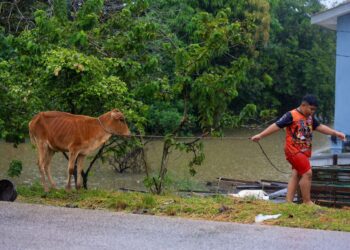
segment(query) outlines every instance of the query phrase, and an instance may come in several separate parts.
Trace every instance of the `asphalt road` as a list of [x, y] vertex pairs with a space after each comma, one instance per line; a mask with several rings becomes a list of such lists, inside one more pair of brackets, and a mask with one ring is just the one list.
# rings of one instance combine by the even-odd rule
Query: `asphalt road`
[[313, 230], [257, 225], [248, 225], [233, 223], [227, 223], [145, 215], [139, 215], [93, 210], [86, 210], [75, 208], [63, 208], [47, 206], [24, 204], [16, 202], [0, 202], [0, 250], [22, 249], [44, 250], [59, 249], [153, 249], [250, 249], [281, 249], [285, 250], [290, 249], [296, 250], [321, 249], [333, 250], [350, 249], [350, 233], [318, 230]]

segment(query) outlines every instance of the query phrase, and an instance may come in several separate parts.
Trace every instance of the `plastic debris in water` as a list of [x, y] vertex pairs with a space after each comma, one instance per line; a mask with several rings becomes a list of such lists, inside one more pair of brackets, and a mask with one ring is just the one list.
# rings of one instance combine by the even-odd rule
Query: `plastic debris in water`
[[255, 218], [255, 222], [258, 223], [259, 223], [266, 220], [271, 219], [276, 219], [280, 217], [282, 215], [280, 214], [272, 215], [268, 215], [258, 214]]
[[269, 200], [274, 199], [281, 196], [286, 196], [287, 192], [287, 188], [286, 188], [279, 190], [275, 192], [269, 194], [269, 199], [271, 199]]

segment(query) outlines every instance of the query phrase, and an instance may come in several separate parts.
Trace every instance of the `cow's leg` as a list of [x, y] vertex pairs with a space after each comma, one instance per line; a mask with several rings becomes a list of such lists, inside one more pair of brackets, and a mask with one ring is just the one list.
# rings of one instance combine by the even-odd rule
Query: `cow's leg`
[[67, 182], [66, 189], [68, 192], [71, 188], [71, 178], [74, 172], [74, 167], [76, 159], [78, 154], [76, 152], [72, 151], [70, 152], [69, 153], [68, 173], [68, 177]]
[[82, 182], [82, 178], [81, 174], [83, 169], [83, 164], [85, 157], [85, 155], [79, 155], [77, 158], [77, 180], [76, 189], [80, 189], [81, 187]]
[[51, 173], [51, 161], [54, 154], [54, 153], [55, 152], [50, 149], [48, 149], [46, 154], [45, 157], [45, 172], [48, 179], [50, 183], [51, 187], [52, 188], [56, 188], [56, 184], [53, 179]]
[[39, 142], [37, 145], [38, 149], [38, 165], [41, 177], [41, 182], [43, 186], [45, 192], [48, 192], [49, 190], [48, 186], [45, 179], [45, 156], [47, 153], [48, 148], [47, 147], [44, 143]]

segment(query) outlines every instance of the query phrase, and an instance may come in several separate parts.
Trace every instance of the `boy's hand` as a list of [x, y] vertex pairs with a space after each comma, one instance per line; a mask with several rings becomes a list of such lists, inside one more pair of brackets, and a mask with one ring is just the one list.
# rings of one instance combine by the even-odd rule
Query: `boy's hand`
[[250, 138], [251, 141], [258, 142], [260, 139], [261, 141], [261, 137], [262, 138], [260, 134], [258, 134]]
[[344, 133], [337, 131], [335, 131], [335, 136], [341, 140], [344, 141], [346, 141], [346, 137]]

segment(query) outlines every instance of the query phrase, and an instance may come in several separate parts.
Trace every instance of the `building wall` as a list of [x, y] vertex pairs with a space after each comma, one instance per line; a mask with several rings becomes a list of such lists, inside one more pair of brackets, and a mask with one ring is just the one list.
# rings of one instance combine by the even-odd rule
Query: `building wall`
[[336, 129], [341, 131], [350, 136], [350, 14], [338, 17], [337, 24], [337, 33], [336, 66], [336, 78], [335, 101], [335, 120], [334, 125]]

